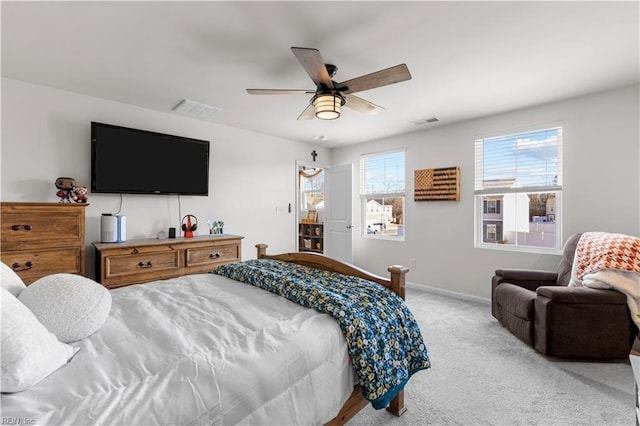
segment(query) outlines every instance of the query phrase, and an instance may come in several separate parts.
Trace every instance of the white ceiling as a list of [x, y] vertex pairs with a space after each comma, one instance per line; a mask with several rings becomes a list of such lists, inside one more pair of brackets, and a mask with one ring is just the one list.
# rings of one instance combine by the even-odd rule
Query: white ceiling
[[[2, 76], [176, 114], [170, 109], [184, 98], [224, 109], [209, 121], [301, 141], [314, 142], [320, 136], [326, 136], [325, 146], [339, 146], [395, 135], [637, 83], [639, 79], [639, 5], [637, 1], [619, 2], [333, 2], [2, 2]], [[245, 88], [316, 89], [291, 51], [290, 46], [319, 48], [324, 60], [340, 68], [334, 79], [339, 82], [405, 62], [413, 77], [410, 81], [357, 93], [361, 97], [387, 108], [376, 116], [366, 116], [346, 108], [338, 121], [295, 120], [309, 102], [311, 95], [251, 96]], [[418, 125], [414, 122], [436, 116], [440, 123]]]

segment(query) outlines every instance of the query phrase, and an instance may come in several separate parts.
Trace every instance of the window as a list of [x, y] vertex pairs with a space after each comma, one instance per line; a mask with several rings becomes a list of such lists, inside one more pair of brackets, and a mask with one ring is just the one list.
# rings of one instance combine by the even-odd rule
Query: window
[[500, 208], [501, 200], [499, 199], [485, 199], [484, 198], [483, 203], [484, 208], [483, 209], [485, 214], [491, 213], [495, 214], [499, 214], [500, 212]]
[[403, 239], [404, 235], [405, 168], [405, 151], [390, 152], [366, 155], [362, 156], [360, 162], [360, 186], [362, 219], [363, 229], [362, 235], [375, 238]]
[[490, 241], [495, 241], [497, 237], [497, 225], [495, 224], [487, 224], [487, 228], [486, 232], [487, 238]]
[[316, 210], [324, 210], [324, 169], [320, 168], [303, 168], [299, 170], [300, 182], [300, 207], [301, 211]]
[[476, 246], [527, 251], [556, 252], [560, 250], [562, 242], [560, 225], [562, 213], [560, 203], [562, 188], [562, 126], [551, 126], [543, 129], [488, 138], [476, 139], [475, 147]]

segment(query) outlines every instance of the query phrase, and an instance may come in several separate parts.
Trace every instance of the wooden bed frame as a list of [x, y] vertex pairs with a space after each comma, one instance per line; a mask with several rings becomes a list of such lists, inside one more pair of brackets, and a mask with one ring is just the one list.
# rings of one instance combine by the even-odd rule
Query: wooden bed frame
[[[403, 266], [397, 265], [390, 266], [387, 270], [391, 274], [389, 279], [371, 274], [366, 271], [355, 266], [312, 252], [299, 252], [274, 255], [266, 255], [267, 244], [257, 244], [257, 259], [271, 259], [294, 263], [320, 269], [358, 277], [378, 283], [390, 289], [405, 300], [405, 276], [409, 269]], [[328, 422], [325, 426], [343, 425], [363, 408], [370, 403], [363, 397], [360, 385], [356, 384], [352, 393], [335, 418]], [[386, 410], [399, 417], [407, 410], [404, 404], [404, 389], [392, 400]]]

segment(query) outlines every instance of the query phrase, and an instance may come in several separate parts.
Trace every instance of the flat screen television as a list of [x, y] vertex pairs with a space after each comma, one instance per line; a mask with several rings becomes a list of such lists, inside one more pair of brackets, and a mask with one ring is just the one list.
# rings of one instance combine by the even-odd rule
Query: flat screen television
[[171, 135], [95, 122], [91, 122], [91, 191], [95, 193], [163, 194], [207, 196], [209, 180], [209, 141]]

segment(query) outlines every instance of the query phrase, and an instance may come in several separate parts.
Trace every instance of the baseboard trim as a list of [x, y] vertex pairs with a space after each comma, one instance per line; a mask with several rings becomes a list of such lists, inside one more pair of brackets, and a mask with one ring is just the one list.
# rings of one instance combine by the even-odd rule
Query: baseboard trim
[[490, 299], [466, 294], [443, 289], [410, 282], [406, 281], [405, 284], [407, 288], [423, 291], [430, 293], [441, 295], [461, 300], [477, 302], [482, 303], [488, 305], [491, 303]]

